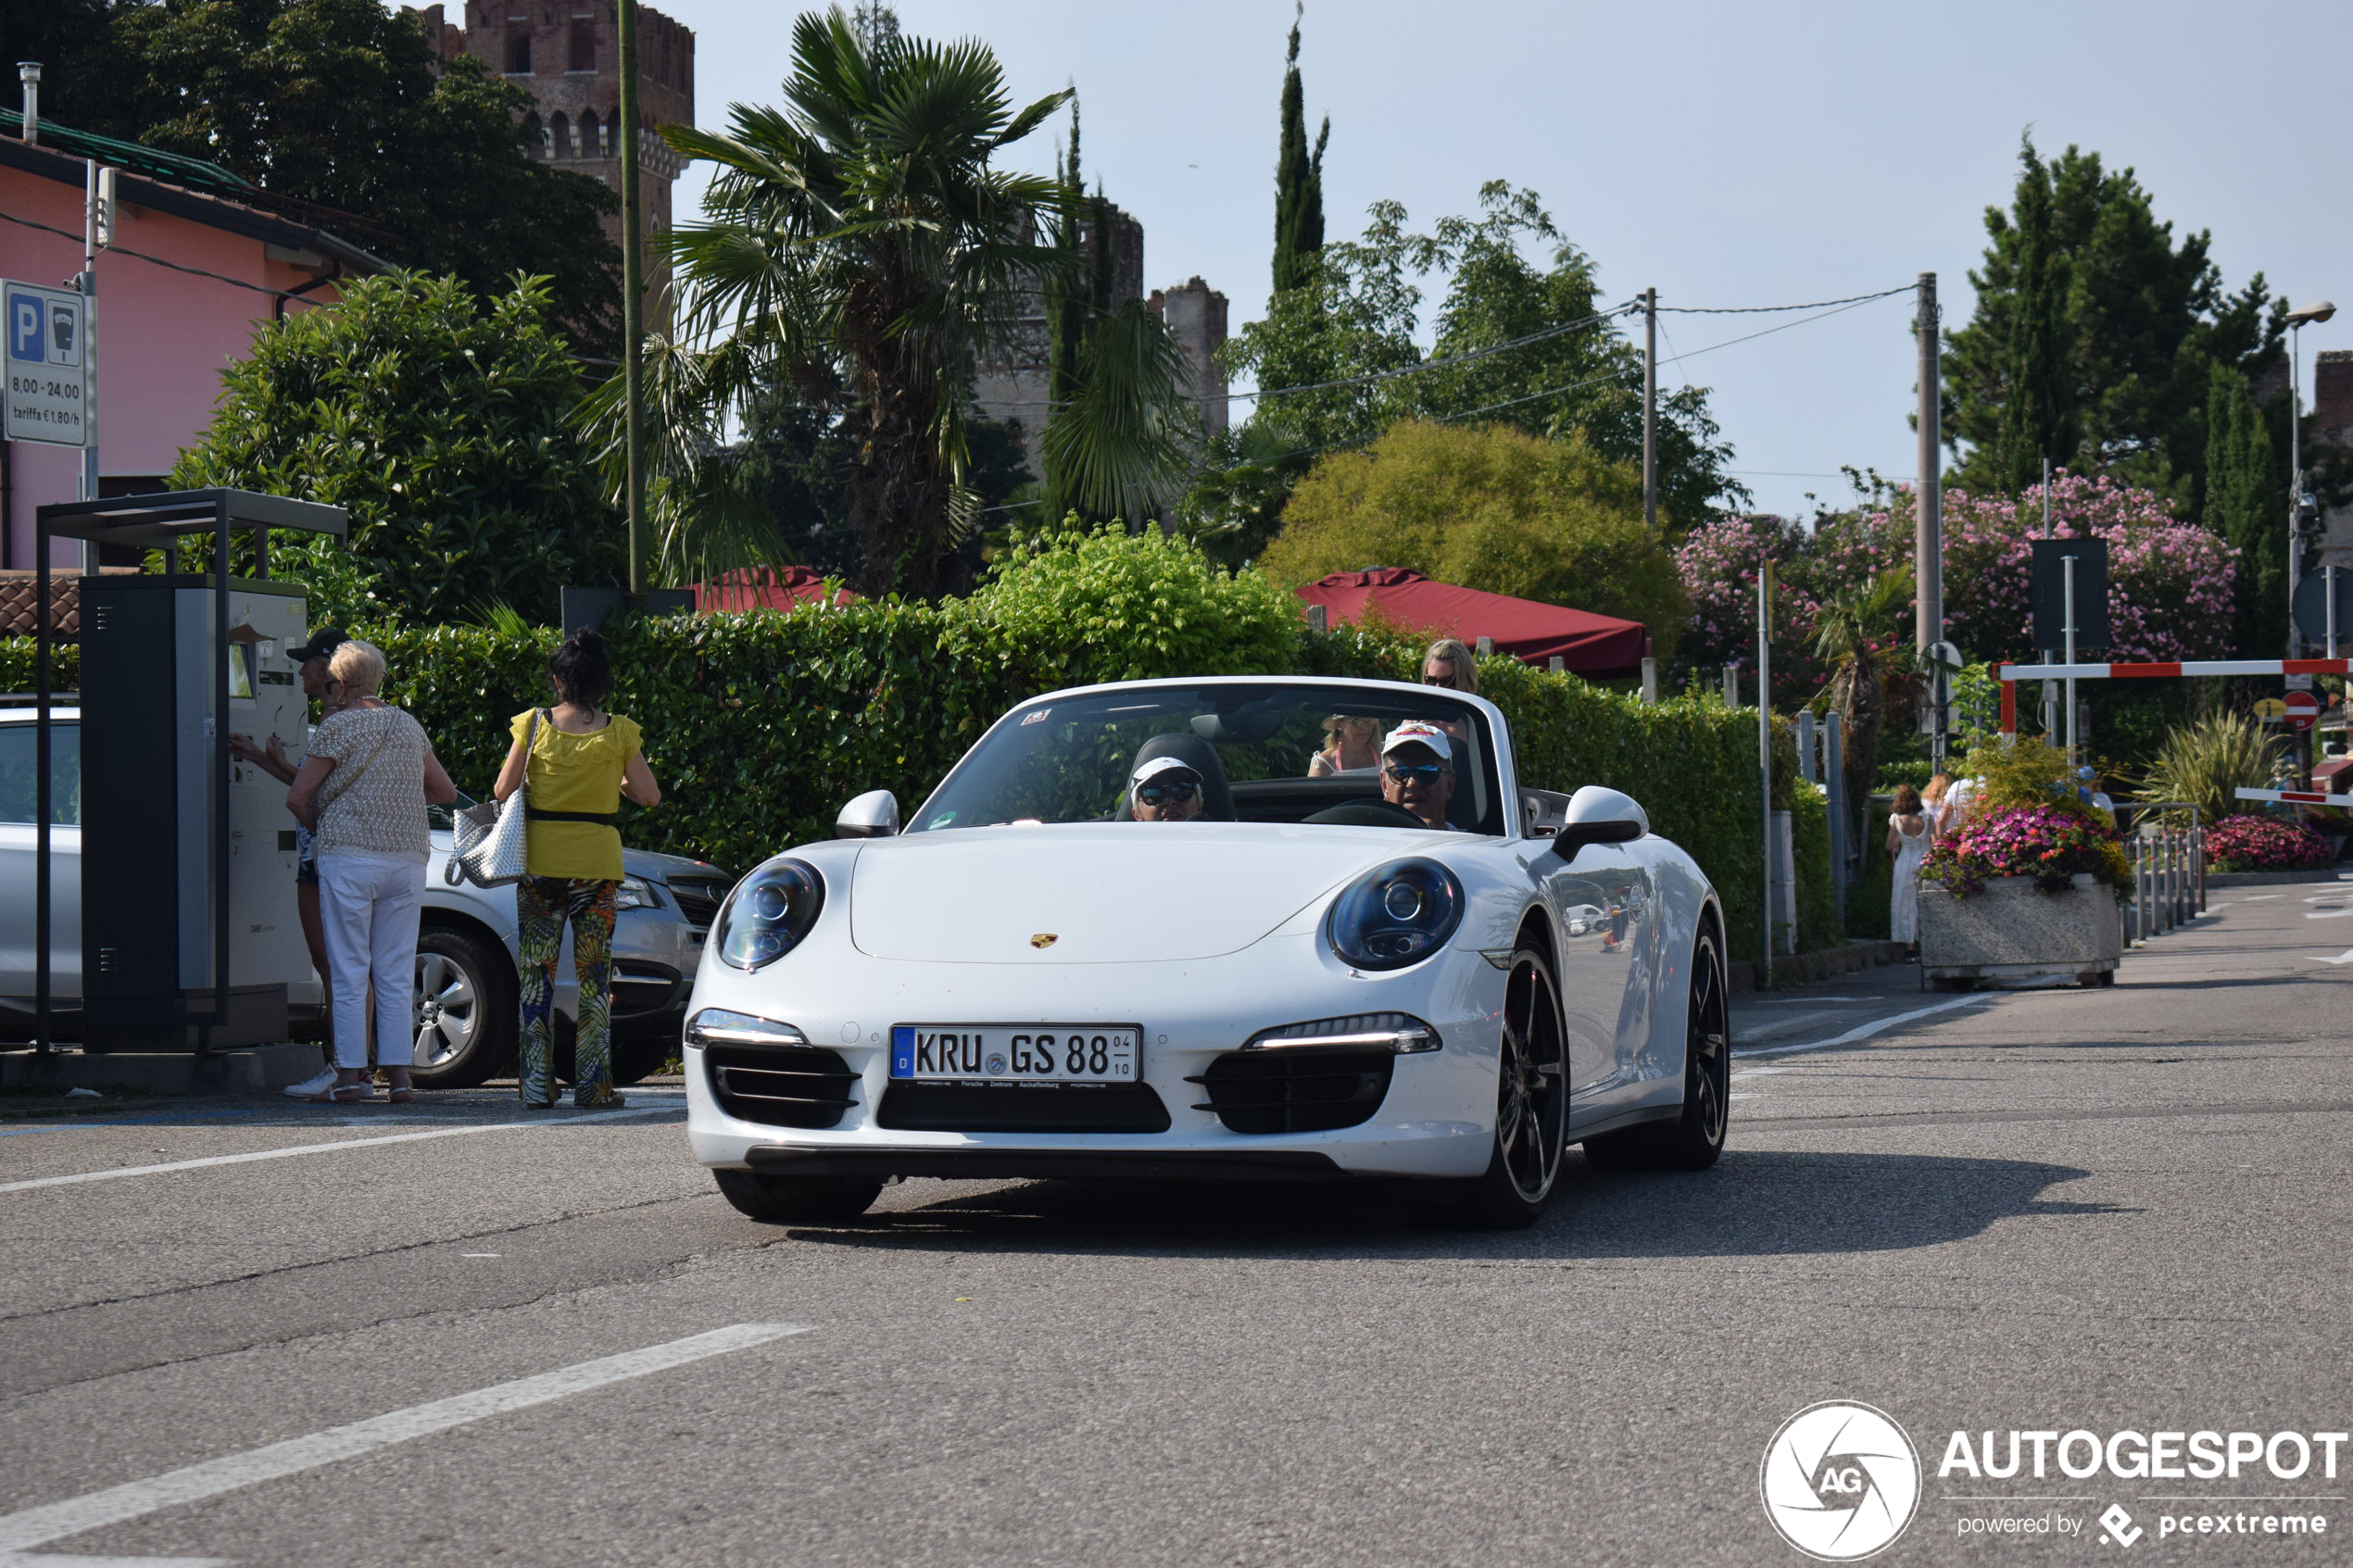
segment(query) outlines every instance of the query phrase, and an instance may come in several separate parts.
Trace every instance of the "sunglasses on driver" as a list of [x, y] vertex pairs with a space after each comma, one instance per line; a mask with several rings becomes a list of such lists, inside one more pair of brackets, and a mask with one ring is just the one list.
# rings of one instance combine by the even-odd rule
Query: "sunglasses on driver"
[[1443, 772], [1452, 771], [1444, 764], [1430, 762], [1416, 764], [1389, 764], [1383, 769], [1387, 776], [1402, 784], [1416, 781], [1432, 785]]
[[1164, 783], [1156, 782], [1138, 785], [1135, 792], [1136, 799], [1145, 805], [1156, 808], [1172, 803], [1181, 804], [1192, 801], [1199, 792], [1199, 784], [1189, 780], [1174, 780]]

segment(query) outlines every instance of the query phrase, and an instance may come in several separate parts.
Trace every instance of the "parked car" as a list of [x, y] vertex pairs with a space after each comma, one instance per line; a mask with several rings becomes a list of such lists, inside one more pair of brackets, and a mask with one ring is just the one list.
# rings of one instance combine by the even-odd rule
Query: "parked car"
[[[1729, 1053], [1722, 908], [1702, 870], [1622, 793], [1591, 785], [1567, 797], [1521, 784], [1507, 720], [1483, 698], [1387, 682], [1223, 678], [1126, 683], [1047, 694], [1000, 717], [901, 828], [897, 801], [877, 790], [845, 808], [835, 841], [798, 846], [747, 874], [724, 905], [697, 973], [685, 1037], [691, 1146], [735, 1207], [760, 1219], [821, 1221], [856, 1215], [890, 1178], [1194, 1176], [1247, 1179], [1400, 1178], [1482, 1224], [1529, 1223], [1551, 1198], [1567, 1142], [1602, 1164], [1694, 1170], [1715, 1162], [1726, 1135]], [[1305, 775], [1333, 713], [1451, 736], [1453, 792], [1436, 827], [1380, 797], [1381, 774]], [[1133, 821], [1126, 787], [1141, 759], [1174, 756], [1201, 779], [1195, 821]]]
[[[519, 1027], [515, 890], [448, 884], [444, 873], [449, 845], [447, 813], [436, 810], [417, 962], [415, 1080], [424, 1087], [466, 1087], [512, 1070]], [[626, 850], [614, 938], [612, 1022], [615, 1081], [635, 1082], [677, 1053], [688, 984], [708, 930], [733, 879], [715, 866], [681, 857]], [[35, 982], [35, 722], [31, 709], [0, 709], [0, 1036], [29, 1039]], [[82, 966], [78, 709], [53, 709], [53, 996], [65, 1010], [60, 1034], [74, 1037]], [[557, 970], [560, 1068], [567, 1064], [577, 1005], [568, 939]], [[290, 1016], [297, 1026], [324, 1034], [319, 981], [308, 972], [288, 984]]]

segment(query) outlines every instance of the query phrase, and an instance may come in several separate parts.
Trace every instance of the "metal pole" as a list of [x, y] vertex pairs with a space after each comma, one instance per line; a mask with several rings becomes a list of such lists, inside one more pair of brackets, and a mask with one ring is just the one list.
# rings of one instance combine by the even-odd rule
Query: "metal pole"
[[2324, 588], [2326, 598], [2326, 657], [2332, 659], [2338, 659], [2337, 644], [2338, 640], [2335, 584], [2338, 568], [2334, 563], [2324, 566]]
[[[2287, 568], [2287, 591], [2291, 613], [2300, 579], [2301, 557], [2299, 504], [2302, 492], [2300, 452], [2300, 323], [2291, 323], [2291, 408], [2290, 429], [2291, 453], [2291, 479], [2288, 500]], [[2292, 612], [2288, 619], [2287, 659], [2300, 658], [2300, 637]]]
[[638, 158], [638, 124], [635, 0], [618, 0], [623, 233], [623, 312], [626, 455], [628, 587], [632, 608], [642, 608], [645, 586], [641, 542], [645, 487], [643, 408], [643, 282], [641, 254], [642, 207]]
[[1829, 797], [1830, 844], [1832, 873], [1831, 880], [1836, 934], [1843, 938], [1845, 933], [1845, 893], [1847, 872], [1845, 839], [1848, 832], [1841, 739], [1841, 716], [1834, 710], [1824, 715], [1822, 732], [1825, 779]]
[[2050, 487], [2051, 472], [2051, 461], [2046, 456], [2042, 460], [2042, 486], [2043, 536], [2047, 539], [2053, 536], [2052, 512]]
[[1763, 895], [1760, 988], [1770, 988], [1771, 979], [1773, 906], [1772, 868], [1773, 832], [1771, 804], [1771, 709], [1769, 699], [1769, 649], [1770, 562], [1767, 561], [1760, 572], [1758, 585], [1758, 620], [1757, 628], [1759, 668], [1758, 692], [1761, 820], [1763, 849], [1762, 882]]
[[[2075, 556], [2063, 557], [2065, 619], [2063, 626], [2065, 663], [2070, 667], [2075, 663], [2076, 614], [2075, 609]], [[2068, 759], [2070, 768], [2074, 767], [2078, 734], [2078, 720], [2075, 679], [2071, 673], [2065, 678], [2065, 689]]]
[[[95, 160], [85, 159], [85, 258], [78, 283], [84, 299], [82, 351], [84, 389], [82, 412], [84, 432], [81, 499], [94, 500], [100, 496], [100, 463], [98, 413], [98, 369], [96, 346], [96, 282], [95, 262], [98, 247], [100, 170]], [[76, 546], [80, 571], [86, 576], [94, 568], [94, 546], [85, 539]]]
[[[1917, 420], [1919, 491], [1916, 522], [1916, 649], [1920, 655], [1944, 637], [1941, 546], [1941, 402], [1939, 320], [1935, 272], [1919, 273], [1917, 319], [1919, 400]], [[1946, 743], [1939, 712], [1937, 732], [1931, 738], [1931, 755], [1939, 771], [1943, 771]]]
[[[46, 521], [36, 511], [36, 773], [35, 1050], [44, 1058], [50, 1052], [52, 1040], [52, 659], [50, 534]], [[88, 986], [86, 979], [82, 992], [86, 1015]]]
[[1737, 670], [1735, 664], [1728, 663], [1722, 667], [1723, 696], [1727, 706], [1732, 708], [1740, 707]]
[[1642, 295], [1645, 326], [1642, 452], [1642, 481], [1643, 512], [1646, 529], [1655, 533], [1657, 527], [1656, 440], [1656, 353], [1657, 290], [1651, 286]]
[[1799, 777], [1808, 784], [1818, 783], [1816, 772], [1816, 719], [1811, 708], [1802, 708], [1796, 715], [1795, 723]]

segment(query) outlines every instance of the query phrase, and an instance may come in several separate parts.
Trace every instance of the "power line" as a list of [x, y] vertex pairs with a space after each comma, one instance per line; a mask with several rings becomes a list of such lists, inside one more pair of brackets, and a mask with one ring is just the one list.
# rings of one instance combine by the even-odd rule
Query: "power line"
[[[304, 295], [275, 289], [210, 271], [173, 262], [119, 245], [109, 245], [102, 254], [124, 256], [180, 272], [205, 278], [241, 288], [314, 307], [326, 303]], [[82, 244], [86, 236], [0, 211], [0, 220], [65, 237], [78, 245]]]
[[1793, 305], [1747, 307], [1694, 307], [1660, 306], [1661, 312], [1702, 314], [1744, 314], [1775, 313], [1864, 303], [1880, 298], [1914, 292], [1918, 284], [1909, 283], [1874, 294]]

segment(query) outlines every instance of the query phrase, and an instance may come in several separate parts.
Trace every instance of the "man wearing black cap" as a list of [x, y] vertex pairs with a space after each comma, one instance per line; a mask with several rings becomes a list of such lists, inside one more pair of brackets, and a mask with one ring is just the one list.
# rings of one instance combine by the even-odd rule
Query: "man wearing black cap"
[[[310, 833], [297, 822], [297, 908], [312, 962], [321, 980], [322, 1017], [331, 1015], [332, 985], [321, 912], [317, 868]], [[305, 697], [321, 703], [321, 719], [339, 709], [339, 693], [329, 674], [330, 657], [347, 638], [340, 627], [321, 626], [301, 646], [289, 650], [285, 658], [296, 666]], [[277, 734], [269, 735], [265, 746], [257, 747], [249, 734], [233, 732], [228, 740], [232, 755], [292, 785], [301, 762], [288, 755]], [[307, 1098], [334, 1083], [334, 1070], [329, 1066], [312, 1079], [287, 1088], [288, 1095]]]

